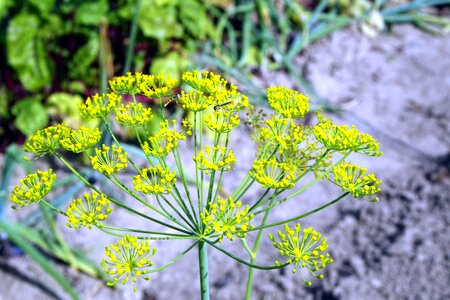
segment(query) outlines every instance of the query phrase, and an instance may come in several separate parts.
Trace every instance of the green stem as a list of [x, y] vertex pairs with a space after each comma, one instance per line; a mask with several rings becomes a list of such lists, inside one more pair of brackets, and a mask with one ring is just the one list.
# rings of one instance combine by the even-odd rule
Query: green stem
[[134, 53], [133, 54], [137, 34], [139, 13], [141, 6], [141, 0], [137, 0], [135, 7], [134, 16], [132, 21], [130, 33], [129, 38], [129, 42], [127, 50], [126, 59], [123, 72], [124, 75], [131, 70], [132, 60]]
[[[261, 228], [258, 232], [256, 240], [252, 251], [250, 263], [253, 264], [255, 263], [257, 254], [261, 240], [263, 231], [264, 231], [264, 228]], [[250, 267], [249, 270], [247, 279], [246, 294], [246, 300], [249, 300], [251, 296], [251, 291], [253, 278], [254, 268]], [[264, 215], [263, 219], [260, 226], [264, 226], [266, 222], [270, 212], [270, 210], [267, 210]], [[269, 207], [271, 205], [273, 200], [272, 199], [269, 203]]]
[[202, 241], [198, 243], [199, 267], [200, 279], [201, 299], [204, 300], [208, 300], [210, 299], [209, 288], [208, 260], [207, 249], [207, 244], [204, 244], [206, 243]]
[[317, 208], [301, 215], [294, 217], [278, 222], [267, 225], [257, 227], [247, 231], [247, 232], [252, 231], [260, 230], [260, 229], [273, 227], [287, 223], [301, 219], [315, 213], [320, 211], [338, 202], [343, 199], [343, 198], [349, 194], [349, 192], [345, 192], [345, 193], [333, 200], [324, 205]]

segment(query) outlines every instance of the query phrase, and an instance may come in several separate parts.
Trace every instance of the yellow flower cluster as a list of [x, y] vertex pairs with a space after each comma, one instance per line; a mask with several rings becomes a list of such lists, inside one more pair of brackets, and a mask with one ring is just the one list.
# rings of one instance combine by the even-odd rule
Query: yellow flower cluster
[[215, 146], [212, 149], [210, 145], [206, 145], [204, 150], [200, 150], [197, 156], [193, 156], [193, 160], [198, 163], [197, 167], [202, 170], [207, 170], [206, 175], [211, 171], [215, 171], [222, 170], [226, 171], [230, 170], [231, 166], [235, 164], [236, 160], [232, 150], [227, 151], [227, 148], [222, 146], [223, 147]]
[[267, 96], [270, 106], [284, 117], [287, 118], [302, 118], [309, 110], [309, 98], [303, 94], [293, 90], [288, 89], [284, 87], [272, 87], [267, 89]]
[[137, 278], [139, 277], [149, 281], [148, 270], [153, 264], [151, 258], [156, 252], [156, 248], [150, 248], [148, 240], [140, 241], [139, 242], [137, 237], [126, 235], [119, 241], [105, 248], [105, 258], [102, 259], [101, 265], [107, 274], [113, 277], [113, 281], [106, 284], [110, 286], [113, 286], [120, 281], [122, 284], [126, 284], [130, 279], [134, 284], [134, 289], [136, 292], [136, 286]]
[[212, 105], [215, 101], [214, 97], [209, 95], [205, 95], [202, 91], [198, 91], [192, 90], [186, 94], [183, 90], [179, 99], [179, 102], [183, 109], [195, 112], [202, 111], [206, 109]]
[[117, 147], [116, 145], [108, 146], [103, 144], [101, 149], [97, 148], [95, 149], [96, 155], [94, 156], [90, 156], [90, 160], [93, 168], [106, 176], [110, 176], [111, 175], [119, 172], [123, 169], [126, 169], [128, 165], [127, 154], [121, 146]]
[[80, 114], [81, 117], [86, 119], [93, 118], [102, 118], [109, 114], [119, 104], [121, 99], [120, 95], [114, 93], [110, 93], [106, 94], [102, 93], [103, 94], [96, 94], [93, 96], [86, 99], [85, 103], [79, 104]]
[[[303, 272], [303, 268], [305, 268], [315, 277], [319, 279], [323, 279], [323, 275], [315, 273], [320, 269], [322, 269], [333, 262], [328, 253], [322, 253], [328, 248], [327, 239], [322, 237], [320, 233], [311, 228], [307, 228], [302, 231], [300, 223], [298, 223], [293, 230], [286, 223], [284, 227], [285, 233], [278, 231], [278, 235], [281, 241], [277, 242], [272, 234], [268, 234], [273, 244], [280, 252], [280, 256], [288, 257], [287, 263], [295, 265], [292, 272], [296, 273], [297, 269], [300, 268], [304, 282], [307, 286], [311, 286], [312, 282], [305, 279]], [[279, 261], [275, 261], [275, 264], [279, 265]], [[299, 239], [302, 232], [303, 236]]]
[[142, 93], [140, 89], [141, 85], [145, 80], [148, 75], [144, 75], [139, 72], [133, 73], [129, 72], [124, 76], [118, 76], [109, 81], [109, 85], [112, 91], [119, 94], [124, 94], [133, 95]]
[[[14, 187], [11, 195], [10, 200], [16, 204], [21, 207], [27, 206], [31, 204], [39, 201], [43, 198], [49, 193], [54, 182], [56, 178], [56, 175], [52, 173], [52, 168], [47, 171], [43, 171], [37, 170], [37, 172], [28, 175], [24, 178], [20, 180], [20, 185]], [[13, 208], [17, 208], [17, 206], [13, 206]]]
[[233, 85], [229, 85], [231, 86], [227, 89], [223, 87], [218, 89], [214, 94], [214, 97], [217, 103], [215, 107], [216, 110], [219, 109], [236, 112], [243, 108], [248, 107], [249, 103], [248, 97], [242, 94], [237, 91], [237, 87]]
[[201, 72], [195, 70], [191, 72], [184, 72], [182, 75], [182, 81], [186, 84], [193, 88], [194, 90], [202, 92], [208, 95], [212, 95], [216, 93], [220, 89], [226, 86], [229, 83], [219, 75], [212, 72], [205, 71]]
[[143, 77], [142, 83], [140, 85], [140, 90], [142, 94], [149, 98], [157, 98], [166, 96], [171, 93], [171, 90], [179, 83], [176, 79], [169, 76], [162, 74], [159, 75], [142, 75]]
[[379, 150], [379, 145], [370, 135], [361, 133], [353, 125], [350, 129], [347, 125], [337, 125], [327, 121], [325, 122], [321, 122], [313, 127], [314, 134], [318, 141], [322, 143], [327, 149], [338, 151], [350, 150], [359, 153], [372, 156], [379, 156], [383, 154]]
[[[169, 123], [166, 119], [166, 121], [160, 123], [161, 129], [153, 136], [149, 137], [147, 141], [143, 143], [142, 148], [146, 155], [150, 155], [156, 157], [164, 157], [168, 155], [172, 150], [178, 146], [178, 140], [185, 140], [187, 136], [192, 134], [189, 123], [185, 120], [182, 121], [183, 131], [179, 132], [173, 129], [169, 129]], [[176, 125], [176, 120], [173, 120], [173, 127], [177, 126]]]
[[344, 192], [349, 192], [356, 198], [362, 198], [372, 202], [378, 201], [377, 197], [373, 198], [369, 197], [377, 193], [381, 190], [380, 188], [381, 180], [377, 179], [373, 173], [367, 174], [367, 169], [358, 166], [353, 164], [345, 163], [347, 164], [341, 164], [333, 168], [333, 182], [337, 185], [341, 187]]
[[65, 138], [68, 132], [68, 128], [61, 124], [59, 124], [54, 126], [50, 126], [41, 130], [39, 130], [33, 135], [28, 138], [23, 147], [24, 151], [32, 153], [36, 155], [41, 156], [49, 154], [53, 154], [60, 148], [61, 144], [61, 140]]
[[253, 214], [249, 214], [249, 207], [247, 204], [244, 209], [240, 209], [242, 205], [241, 201], [235, 202], [231, 197], [227, 199], [222, 199], [218, 196], [217, 203], [209, 202], [210, 209], [201, 214], [203, 222], [206, 225], [205, 232], [209, 234], [217, 234], [220, 243], [225, 235], [229, 240], [233, 241], [235, 236], [242, 238], [247, 235], [247, 231], [252, 229], [253, 227], [250, 222], [254, 216]]
[[229, 111], [219, 110], [215, 110], [214, 112], [204, 117], [204, 121], [208, 128], [214, 132], [221, 134], [230, 132], [234, 128], [239, 127], [240, 123], [239, 115]]
[[143, 168], [139, 175], [134, 176], [133, 185], [135, 190], [149, 195], [152, 194], [157, 195], [165, 193], [170, 193], [172, 188], [176, 181], [176, 172], [170, 172], [170, 169], [165, 167], [158, 165], [150, 168]]
[[304, 128], [296, 124], [293, 119], [281, 118], [276, 115], [272, 115], [271, 118], [265, 121], [266, 126], [260, 128], [256, 136], [256, 140], [257, 140], [263, 144], [267, 144], [269, 142], [273, 142], [278, 145], [280, 150], [285, 150], [290, 149], [300, 143], [305, 139]]
[[63, 148], [67, 150], [75, 153], [79, 153], [85, 151], [89, 149], [98, 143], [101, 137], [101, 131], [97, 128], [94, 129], [90, 128], [82, 127], [78, 130], [69, 129], [67, 136], [61, 140], [61, 144]]
[[132, 126], [135, 127], [142, 127], [151, 120], [153, 116], [150, 108], [146, 108], [140, 103], [132, 102], [124, 106], [123, 104], [116, 108], [116, 119], [119, 124]]
[[80, 198], [74, 199], [66, 211], [67, 216], [68, 220], [66, 225], [70, 228], [78, 229], [78, 228], [86, 226], [90, 229], [94, 226], [99, 226], [101, 229], [102, 225], [100, 222], [105, 220], [112, 210], [112, 208], [110, 205], [110, 201], [104, 193], [100, 194], [100, 198], [98, 192], [92, 192], [91, 194], [87, 193], [83, 195], [84, 201]]
[[269, 159], [259, 159], [254, 161], [252, 168], [249, 174], [252, 177], [263, 187], [267, 188], [282, 189], [289, 189], [295, 186], [295, 168], [291, 165], [284, 162], [278, 162], [274, 156], [273, 158]]

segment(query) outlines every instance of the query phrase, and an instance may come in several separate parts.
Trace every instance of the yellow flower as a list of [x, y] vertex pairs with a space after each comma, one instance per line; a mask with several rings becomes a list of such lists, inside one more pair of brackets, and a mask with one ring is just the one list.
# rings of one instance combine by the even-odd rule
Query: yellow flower
[[224, 110], [234, 112], [241, 110], [241, 109], [249, 106], [249, 101], [247, 96], [243, 95], [237, 91], [237, 87], [231, 84], [228, 88], [222, 87], [216, 90], [213, 95], [217, 103], [214, 110]]
[[82, 127], [78, 130], [73, 130], [69, 129], [69, 133], [66, 137], [61, 140], [61, 144], [63, 148], [67, 150], [75, 153], [79, 153], [85, 151], [89, 149], [98, 143], [101, 137], [101, 131], [97, 128], [94, 129], [90, 128]]
[[132, 102], [126, 105], [122, 105], [116, 108], [116, 119], [119, 124], [132, 126], [135, 127], [141, 127], [148, 123], [152, 118], [153, 116], [151, 112], [151, 108], [146, 108], [140, 103]]
[[284, 87], [272, 87], [267, 89], [267, 95], [270, 106], [279, 113], [286, 118], [302, 118], [309, 110], [309, 101], [308, 97], [303, 94], [293, 90], [288, 89]]
[[107, 176], [120, 172], [122, 169], [126, 169], [128, 165], [127, 157], [127, 153], [123, 151], [122, 147], [114, 145], [110, 147], [103, 144], [101, 148], [95, 149], [96, 155], [90, 157], [91, 164], [94, 169]]
[[269, 159], [259, 159], [254, 162], [251, 170], [248, 174], [252, 177], [258, 182], [260, 183], [262, 187], [268, 188], [281, 189], [289, 189], [295, 186], [295, 170], [294, 166], [282, 162], [278, 162], [274, 156], [273, 158]]
[[187, 84], [195, 90], [201, 92], [208, 95], [212, 95], [220, 89], [226, 86], [229, 83], [219, 75], [212, 72], [205, 71], [201, 72], [195, 70], [190, 72], [184, 72], [182, 75], [182, 79], [183, 83]]
[[[287, 263], [295, 265], [292, 272], [296, 273], [299, 267], [301, 271], [303, 280], [306, 285], [311, 286], [312, 282], [306, 280], [303, 273], [303, 269], [305, 268], [315, 277], [319, 279], [323, 279], [323, 275], [315, 273], [320, 269], [322, 269], [333, 262], [329, 254], [323, 252], [328, 249], [327, 239], [322, 237], [320, 233], [311, 228], [307, 228], [302, 231], [300, 223], [298, 223], [293, 230], [286, 223], [284, 227], [285, 233], [278, 231], [278, 235], [281, 241], [277, 242], [272, 234], [268, 234], [273, 244], [280, 252], [280, 256], [288, 257]], [[277, 265], [281, 264], [277, 261], [274, 261]], [[299, 236], [303, 233], [303, 237]]]
[[[160, 123], [161, 127], [159, 131], [155, 135], [150, 137], [147, 141], [143, 143], [142, 148], [146, 155], [150, 155], [156, 157], [164, 157], [168, 155], [172, 150], [178, 146], [178, 140], [185, 140], [187, 136], [192, 134], [190, 127], [187, 121], [183, 120], [182, 125], [184, 130], [179, 132], [171, 128], [170, 130], [168, 120]], [[173, 120], [173, 128], [176, 124], [176, 120]]]
[[210, 209], [201, 214], [203, 222], [206, 226], [205, 231], [208, 234], [217, 234], [220, 243], [225, 235], [229, 240], [233, 241], [235, 236], [242, 238], [246, 236], [248, 231], [254, 227], [250, 223], [254, 215], [249, 213], [249, 207], [247, 204], [244, 209], [240, 209], [242, 205], [241, 201], [235, 202], [231, 197], [227, 199], [222, 199], [218, 196], [217, 203], [209, 202]]
[[176, 181], [176, 172], [170, 172], [169, 168], [162, 167], [160, 164], [154, 167], [142, 169], [139, 175], [134, 176], [133, 185], [136, 191], [144, 193], [149, 195], [152, 194], [157, 195], [165, 193], [170, 193], [172, 188]]
[[59, 124], [54, 126], [50, 126], [41, 130], [39, 130], [33, 135], [28, 138], [23, 147], [24, 151], [33, 153], [39, 156], [50, 154], [54, 154], [61, 146], [61, 140], [65, 138], [69, 134], [69, 129], [63, 125]]
[[118, 94], [126, 94], [133, 95], [142, 93], [140, 87], [148, 75], [144, 75], [138, 72], [133, 74], [129, 71], [126, 76], [118, 76], [109, 81], [109, 84], [112, 91]]
[[150, 277], [147, 273], [153, 264], [151, 260], [152, 256], [156, 253], [156, 248], [150, 248], [148, 240], [138, 241], [138, 238], [127, 235], [119, 241], [105, 248], [105, 258], [102, 259], [101, 265], [107, 274], [113, 277], [113, 281], [106, 284], [109, 286], [114, 286], [117, 282], [121, 281], [122, 284], [126, 284], [131, 279], [134, 285], [135, 292], [137, 279], [139, 277], [149, 281]]
[[264, 145], [269, 143], [274, 143], [278, 146], [279, 150], [283, 151], [297, 145], [302, 142], [305, 138], [304, 127], [298, 125], [291, 119], [284, 118], [274, 114], [271, 118], [265, 121], [265, 126], [256, 131], [258, 132], [252, 137], [256, 140]]
[[362, 154], [372, 156], [380, 156], [383, 154], [379, 150], [379, 145], [370, 135], [359, 132], [355, 126], [349, 127], [345, 125], [336, 125], [328, 121], [318, 123], [313, 129], [314, 134], [318, 141], [322, 143], [327, 148], [331, 150], [340, 151], [350, 150]]
[[340, 164], [337, 166], [333, 167], [333, 182], [337, 185], [341, 187], [344, 192], [348, 192], [352, 194], [355, 198], [362, 198], [369, 201], [374, 202], [378, 202], [378, 197], [369, 197], [377, 193], [381, 190], [379, 187], [381, 183], [381, 180], [377, 179], [373, 173], [367, 174], [367, 169], [352, 164], [346, 163], [344, 164]]
[[162, 74], [159, 75], [144, 75], [141, 83], [139, 87], [140, 91], [148, 98], [158, 98], [166, 96], [171, 93], [171, 90], [179, 83], [176, 79], [169, 76]]
[[236, 160], [233, 154], [232, 150], [226, 152], [227, 148], [223, 147], [216, 146], [212, 148], [208, 145], [206, 145], [204, 150], [200, 150], [197, 156], [193, 156], [193, 160], [198, 163], [198, 168], [202, 170], [207, 170], [207, 175], [209, 171], [215, 171], [222, 170], [226, 171], [230, 170], [231, 166], [235, 164]]
[[102, 94], [96, 94], [93, 96], [86, 99], [85, 103], [79, 104], [80, 114], [81, 117], [86, 119], [93, 118], [102, 118], [108, 115], [120, 102], [121, 96], [114, 93]]
[[[52, 168], [47, 171], [43, 171], [37, 170], [37, 172], [28, 175], [24, 178], [20, 180], [20, 185], [14, 187], [11, 195], [10, 200], [16, 204], [21, 207], [27, 206], [33, 203], [37, 203], [42, 199], [49, 193], [56, 178], [56, 175], [52, 173]], [[13, 208], [17, 208], [17, 206], [13, 206]]]
[[206, 109], [214, 103], [215, 103], [215, 98], [212, 96], [208, 96], [203, 94], [205, 93], [198, 91], [193, 90], [187, 93], [186, 94], [183, 90], [182, 92], [178, 102], [179, 102], [183, 109], [195, 112], [202, 111]]
[[240, 123], [239, 115], [229, 111], [221, 110], [216, 110], [211, 114], [204, 116], [204, 121], [208, 128], [212, 131], [221, 134], [230, 132], [234, 128], [239, 127]]
[[112, 210], [110, 205], [110, 201], [105, 194], [100, 194], [100, 200], [97, 192], [92, 192], [91, 194], [87, 193], [83, 195], [84, 201], [80, 198], [74, 199], [68, 208], [67, 207], [66, 213], [68, 218], [67, 225], [70, 228], [75, 228], [77, 229], [81, 227], [88, 226], [90, 230], [93, 225], [96, 226], [102, 227], [102, 223], [98, 223], [105, 220]]

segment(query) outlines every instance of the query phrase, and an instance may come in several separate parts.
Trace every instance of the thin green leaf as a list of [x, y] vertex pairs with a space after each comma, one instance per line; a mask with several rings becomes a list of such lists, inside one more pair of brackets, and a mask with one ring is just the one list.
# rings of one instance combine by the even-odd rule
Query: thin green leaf
[[71, 299], [80, 299], [76, 291], [72, 286], [72, 284], [68, 281], [60, 274], [56, 268], [49, 263], [48, 259], [44, 256], [37, 250], [28, 242], [24, 238], [17, 230], [15, 230], [14, 224], [9, 222], [0, 220], [0, 228], [7, 234], [9, 239], [13, 242], [27, 254], [31, 258], [48, 274], [70, 295]]

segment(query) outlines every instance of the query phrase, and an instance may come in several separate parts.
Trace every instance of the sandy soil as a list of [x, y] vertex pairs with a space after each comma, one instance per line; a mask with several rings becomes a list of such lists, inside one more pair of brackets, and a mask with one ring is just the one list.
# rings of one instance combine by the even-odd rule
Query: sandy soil
[[[327, 236], [335, 263], [328, 267], [324, 281], [315, 281], [312, 288], [305, 287], [300, 276], [287, 271], [255, 272], [253, 299], [450, 299], [450, 259], [448, 249], [450, 245], [450, 109], [450, 36], [434, 37], [408, 26], [395, 28], [391, 34], [369, 39], [351, 28], [338, 32], [310, 47], [297, 62], [299, 68], [303, 68], [318, 93], [332, 103], [344, 109], [343, 113], [334, 117], [337, 122], [352, 124], [378, 138], [385, 155], [379, 160], [355, 156], [354, 161], [367, 167], [384, 181], [379, 203], [372, 204], [350, 198], [304, 221], [304, 225], [314, 227]], [[175, 265], [153, 276], [149, 284], [140, 284], [138, 293], [134, 293], [131, 287], [122, 287], [116, 290], [104, 287], [101, 282], [60, 266], [61, 271], [71, 280], [83, 299], [197, 299], [199, 294], [196, 252], [193, 251]], [[54, 282], [25, 256], [0, 260], [0, 300], [68, 298]], [[243, 299], [247, 269], [216, 251], [211, 251], [209, 259], [212, 299]], [[280, 220], [292, 215], [292, 211], [299, 212], [307, 211], [330, 200], [336, 192], [327, 184], [319, 184], [297, 199], [275, 210], [271, 216], [272, 220]], [[72, 244], [89, 250], [95, 260], [100, 261], [104, 246], [114, 240], [100, 232], [85, 230], [77, 234], [67, 230], [67, 238]], [[183, 249], [185, 245], [156, 242], [159, 249], [157, 264], [169, 260]], [[295, 87], [296, 83], [281, 73], [263, 75], [260, 79], [264, 85], [282, 84]], [[258, 263], [271, 263], [277, 255], [268, 239], [264, 239], [258, 259]], [[240, 163], [236, 176], [241, 176], [252, 157], [251, 150], [239, 154]], [[235, 144], [252, 146], [243, 132], [238, 132], [232, 137]], [[118, 225], [126, 216], [118, 209], [112, 222]], [[226, 243], [227, 248], [239, 253], [241, 245]], [[261, 192], [255, 189], [246, 200], [250, 201]], [[237, 180], [230, 179], [225, 185], [233, 186]]]

